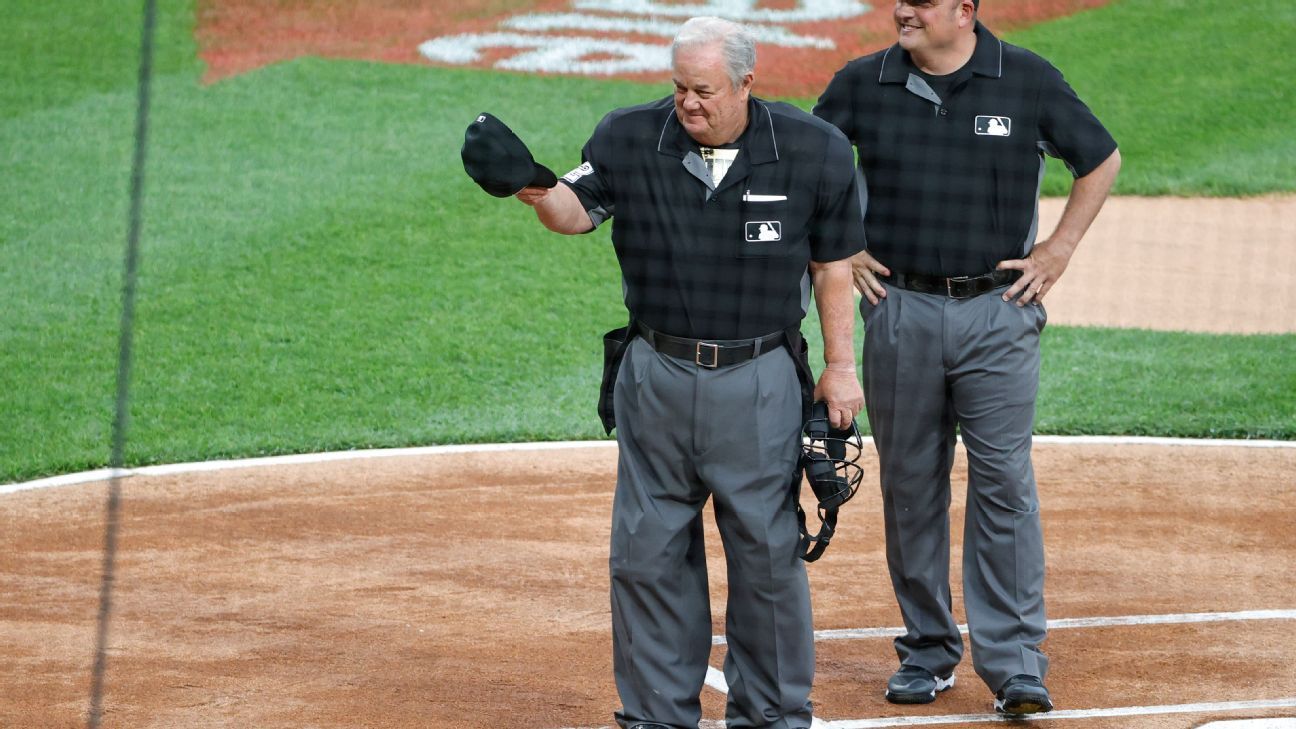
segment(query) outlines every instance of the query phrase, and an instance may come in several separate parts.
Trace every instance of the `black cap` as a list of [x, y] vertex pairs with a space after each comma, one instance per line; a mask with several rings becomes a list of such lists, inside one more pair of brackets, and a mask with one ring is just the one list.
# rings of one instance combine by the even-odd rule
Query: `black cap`
[[557, 183], [557, 178], [550, 169], [535, 162], [529, 150], [507, 125], [488, 113], [481, 113], [467, 128], [461, 154], [465, 171], [484, 190], [495, 197], [509, 197], [528, 187], [553, 188]]

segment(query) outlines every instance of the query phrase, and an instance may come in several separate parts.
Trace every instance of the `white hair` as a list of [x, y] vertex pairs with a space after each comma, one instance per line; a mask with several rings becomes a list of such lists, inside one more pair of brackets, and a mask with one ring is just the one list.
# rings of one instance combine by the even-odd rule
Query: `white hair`
[[727, 74], [734, 88], [740, 87], [746, 75], [754, 72], [756, 57], [755, 39], [744, 25], [717, 17], [704, 16], [689, 19], [680, 28], [671, 45], [671, 59], [673, 65], [679, 48], [720, 43]]

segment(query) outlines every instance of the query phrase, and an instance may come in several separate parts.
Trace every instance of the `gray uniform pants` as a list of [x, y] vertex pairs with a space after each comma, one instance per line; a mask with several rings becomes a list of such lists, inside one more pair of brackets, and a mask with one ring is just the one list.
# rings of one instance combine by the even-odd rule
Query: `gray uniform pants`
[[964, 599], [975, 671], [994, 692], [1016, 673], [1044, 677], [1048, 663], [1039, 646], [1045, 636], [1043, 541], [1030, 451], [1039, 368], [1039, 334], [1046, 320], [1042, 307], [1002, 301], [1003, 288], [971, 299], [959, 300], [887, 287], [888, 296], [875, 306], [864, 300], [860, 306], [865, 319], [864, 382], [867, 410], [880, 460], [888, 566], [907, 632], [894, 642], [901, 663], [923, 667], [940, 676], [950, 673], [961, 659], [963, 647], [951, 609], [949, 581], [950, 477], [957, 426], [963, 437], [969, 464], [963, 559]]
[[610, 561], [614, 672], [623, 707], [616, 717], [622, 727], [649, 721], [675, 728], [696, 728], [701, 718], [700, 696], [711, 650], [711, 618], [701, 509], [711, 495], [727, 561], [729, 590], [726, 614], [727, 654], [723, 670], [730, 689], [726, 717], [728, 727], [809, 728], [811, 721], [810, 691], [813, 675], [813, 631], [805, 565], [797, 556], [798, 532], [791, 478], [800, 450], [801, 413], [800, 390], [791, 356], [784, 347], [744, 363], [712, 370], [658, 353], [643, 339], [635, 339], [629, 346], [617, 378], [614, 395], [619, 461], [612, 520]]

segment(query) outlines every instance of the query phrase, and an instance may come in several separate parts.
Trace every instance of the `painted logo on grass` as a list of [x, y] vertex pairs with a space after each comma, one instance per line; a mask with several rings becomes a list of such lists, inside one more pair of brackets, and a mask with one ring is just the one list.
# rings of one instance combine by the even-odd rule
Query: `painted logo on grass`
[[[669, 77], [668, 43], [682, 21], [695, 15], [716, 15], [747, 23], [758, 41], [757, 92], [763, 96], [816, 95], [844, 62], [893, 43], [892, 2], [855, 0], [459, 0], [281, 0], [200, 0], [197, 36], [210, 81], [302, 55], [486, 68], [529, 73], [617, 77], [665, 83]], [[998, 33], [1104, 4], [1110, 0], [987, 0], [980, 17]]]
[[[778, 48], [836, 49], [837, 43], [830, 37], [794, 31], [792, 25], [859, 18], [871, 10], [870, 6], [856, 0], [817, 0], [797, 3], [794, 8], [778, 9], [758, 7], [755, 0], [714, 0], [700, 4], [684, 5], [642, 0], [574, 0], [571, 12], [521, 14], [501, 21], [500, 32], [450, 35], [428, 40], [418, 50], [433, 63], [468, 64], [482, 61], [484, 48], [516, 48], [523, 52], [495, 62], [494, 67], [511, 70], [568, 74], [611, 75], [670, 71], [667, 43], [683, 20], [696, 15], [719, 15], [747, 23], [759, 43]], [[622, 35], [618, 38], [565, 35], [572, 32]], [[636, 41], [629, 38], [653, 38], [652, 42]]]

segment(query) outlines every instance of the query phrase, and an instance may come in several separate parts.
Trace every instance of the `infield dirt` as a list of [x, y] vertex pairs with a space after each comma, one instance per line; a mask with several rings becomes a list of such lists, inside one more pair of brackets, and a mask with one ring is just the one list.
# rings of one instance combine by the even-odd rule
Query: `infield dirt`
[[[541, 727], [606, 726], [617, 703], [611, 676], [606, 557], [616, 449], [601, 447], [543, 452], [487, 453], [373, 460], [126, 480], [104, 723], [105, 727]], [[1047, 545], [1049, 617], [1064, 618], [1291, 608], [1296, 552], [1296, 449], [1041, 445], [1035, 448]], [[104, 490], [96, 485], [15, 493], [0, 500], [0, 727], [75, 727], [84, 723], [101, 562]], [[1290, 698], [1296, 694], [1296, 636], [1288, 619], [1054, 630], [1045, 648], [1054, 660], [1049, 682], [1060, 708], [1074, 709]], [[810, 570], [817, 629], [899, 626], [883, 558], [880, 500], [870, 451], [864, 490], [844, 511], [839, 538]], [[899, 710], [883, 701], [880, 689], [896, 662], [887, 638], [819, 642], [816, 711], [825, 719], [988, 713], [991, 694], [964, 665], [957, 686], [932, 705]], [[1081, 727], [1189, 727], [1211, 718], [1282, 715], [1272, 709], [1075, 721]], [[717, 534], [706, 515], [715, 633], [722, 633], [725, 572]], [[957, 609], [963, 489], [954, 487], [954, 598]], [[722, 717], [723, 695], [703, 690], [706, 717]], [[960, 458], [954, 482], [965, 478]]]

